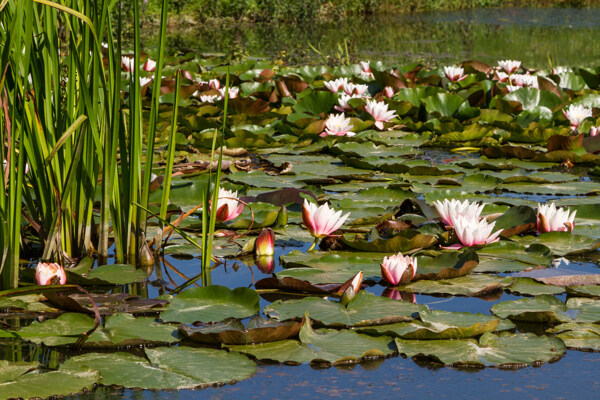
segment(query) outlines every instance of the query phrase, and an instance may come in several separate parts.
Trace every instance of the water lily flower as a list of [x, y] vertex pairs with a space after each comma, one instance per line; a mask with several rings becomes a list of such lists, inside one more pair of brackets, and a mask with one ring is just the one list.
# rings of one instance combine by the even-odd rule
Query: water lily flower
[[344, 83], [346, 84], [343, 84], [343, 89], [345, 93], [349, 95], [352, 95], [357, 94], [355, 95], [363, 96], [367, 91], [368, 90], [368, 86], [364, 84], [363, 84]]
[[368, 100], [365, 109], [375, 120], [375, 126], [380, 130], [384, 129], [383, 122], [388, 122], [392, 119], [396, 117], [395, 111], [388, 111], [388, 105], [384, 103], [377, 102], [374, 100], [372, 101]]
[[140, 77], [140, 86], [143, 87], [150, 83], [152, 81], [152, 77]]
[[415, 276], [417, 268], [417, 259], [409, 256], [403, 256], [400, 251], [398, 254], [385, 257], [380, 265], [382, 278], [387, 282], [394, 286], [410, 282]]
[[554, 203], [546, 204], [538, 204], [537, 215], [537, 227], [539, 232], [542, 233], [558, 231], [563, 231], [572, 232], [574, 228], [574, 221], [576, 213], [576, 209], [571, 214], [567, 208], [557, 208]]
[[503, 70], [509, 75], [516, 71], [520, 66], [521, 65], [521, 61], [513, 60], [505, 60], [501, 61], [498, 61], [498, 66]]
[[463, 215], [457, 215], [453, 220], [453, 225], [457, 236], [462, 245], [463, 246], [449, 246], [453, 248], [465, 246], [469, 247], [479, 245], [483, 245], [498, 241], [501, 230], [492, 233], [495, 223], [496, 222], [488, 223], [486, 219], [471, 218]]
[[220, 98], [219, 97], [218, 95], [201, 95], [200, 97], [200, 101], [204, 103], [213, 103]]
[[394, 89], [390, 86], [386, 86], [383, 91], [385, 96], [388, 98], [392, 98], [395, 93]]
[[219, 187], [216, 216], [217, 221], [223, 222], [231, 220], [235, 218], [241, 214], [244, 208], [244, 204], [238, 200], [237, 192], [230, 191]]
[[594, 137], [592, 136], [597, 136], [600, 131], [600, 127], [593, 126], [590, 128], [589, 135], [589, 136]]
[[333, 208], [329, 208], [327, 203], [317, 207], [316, 203], [309, 202], [305, 199], [302, 209], [302, 220], [311, 235], [315, 237], [315, 241], [309, 250], [312, 250], [316, 244], [318, 239], [329, 236], [341, 227], [350, 214], [350, 212], [342, 216], [342, 211], [335, 212]]
[[152, 72], [155, 70], [156, 66], [156, 61], [152, 59], [148, 58], [144, 64], [143, 66], [143, 70], [148, 72]]
[[[239, 93], [239, 88], [237, 87], [230, 87], [228, 92], [229, 98], [237, 98]], [[221, 99], [225, 97], [225, 89], [227, 89], [223, 87], [218, 89], [221, 95]]]
[[125, 72], [129, 72], [133, 70], [134, 68], [134, 58], [132, 57], [125, 56], [121, 56], [121, 63], [122, 67]]
[[466, 76], [464, 73], [464, 69], [460, 67], [449, 66], [445, 66], [444, 68], [444, 72], [447, 78], [452, 82], [456, 82], [461, 80], [465, 78]]
[[515, 74], [510, 77], [510, 81], [514, 84], [521, 87], [530, 87], [539, 88], [537, 77], [537, 76], [526, 74]]
[[433, 203], [443, 223], [448, 226], [454, 227], [453, 219], [460, 215], [464, 216], [470, 219], [479, 219], [485, 204], [479, 204], [475, 202], [471, 203], [467, 199], [462, 202], [455, 199], [449, 200], [445, 198], [443, 202], [438, 200], [433, 202]]
[[342, 284], [342, 288], [348, 285], [342, 294], [340, 299], [340, 303], [345, 306], [353, 299], [360, 290], [362, 285], [363, 277], [363, 272], [359, 271], [354, 277], [343, 285]]
[[324, 86], [332, 92], [335, 93], [341, 90], [342, 89], [344, 84], [348, 84], [349, 83], [348, 78], [338, 78], [338, 79], [327, 81], [324, 82]]
[[571, 68], [563, 66], [558, 66], [553, 68], [552, 69], [552, 74], [559, 74], [571, 72]]
[[263, 228], [261, 232], [258, 236], [255, 243], [255, 253], [257, 257], [266, 256], [273, 256], [274, 252], [275, 235], [273, 230], [269, 228]]
[[221, 86], [221, 84], [219, 80], [217, 79], [210, 79], [209, 82], [209, 87], [212, 89], [218, 90]]
[[496, 74], [496, 76], [500, 82], [507, 82], [509, 79], [509, 75], [504, 72], [500, 71], [497, 71]]
[[358, 98], [362, 98], [362, 96], [358, 95], [352, 95], [342, 94], [338, 100], [338, 105], [334, 106], [335, 110], [343, 112], [351, 109], [351, 106], [347, 102], [351, 99]]
[[348, 136], [350, 137], [356, 134], [350, 130], [354, 127], [350, 122], [350, 118], [345, 118], [344, 112], [336, 115], [330, 114], [326, 122], [326, 128], [324, 132], [320, 134], [321, 137], [325, 137], [329, 135], [338, 136]]
[[370, 62], [366, 61], [360, 61], [360, 65], [362, 70], [361, 73], [361, 75], [363, 78], [372, 79], [374, 78], [374, 74], [373, 76], [370, 66]]
[[49, 263], [39, 262], [36, 268], [36, 272], [35, 277], [38, 285], [46, 285], [57, 284], [64, 285], [66, 282], [66, 275], [65, 271], [63, 267], [56, 263]]
[[186, 70], [182, 70], [182, 76], [186, 79], [188, 79], [193, 81], [195, 80], [194, 76], [191, 71]]
[[508, 85], [507, 84], [506, 88], [509, 93], [511, 93], [517, 90], [521, 89], [521, 87], [520, 86]]
[[592, 117], [592, 110], [581, 105], [575, 105], [571, 104], [566, 111], [563, 109], [563, 113], [570, 123], [571, 127], [576, 132], [578, 127], [586, 118]]

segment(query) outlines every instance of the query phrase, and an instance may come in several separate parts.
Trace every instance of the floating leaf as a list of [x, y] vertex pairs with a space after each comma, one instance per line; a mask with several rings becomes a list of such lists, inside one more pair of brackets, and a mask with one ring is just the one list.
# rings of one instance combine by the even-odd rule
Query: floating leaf
[[221, 321], [228, 317], [239, 318], [247, 317], [257, 313], [259, 310], [259, 297], [255, 291], [248, 288], [241, 287], [231, 290], [225, 287], [216, 285], [194, 288], [185, 291], [176, 296], [170, 296], [168, 299], [170, 303], [160, 317], [165, 321], [174, 321], [186, 323], [192, 323], [198, 321], [206, 322]]
[[547, 285], [542, 283], [540, 283], [531, 278], [520, 277], [518, 278], [510, 278], [511, 284], [505, 289], [512, 293], [518, 295], [524, 295], [535, 296], [544, 294], [551, 295], [564, 293], [564, 289], [556, 286]]
[[490, 275], [476, 274], [451, 279], [443, 280], [423, 280], [410, 283], [400, 288], [403, 291], [407, 291], [416, 293], [435, 294], [443, 294], [467, 296], [483, 296], [491, 293], [501, 291], [507, 284], [502, 277]]
[[460, 277], [466, 275], [478, 266], [478, 256], [473, 249], [468, 248], [460, 252], [456, 252], [444, 253], [436, 257], [418, 257], [418, 273], [414, 276], [413, 281], [424, 280], [429, 280], [450, 279]]
[[600, 351], [600, 325], [587, 323], [563, 323], [547, 330], [547, 332], [557, 334], [556, 336], [562, 340], [569, 349]]
[[567, 307], [564, 303], [555, 297], [550, 295], [540, 295], [531, 299], [527, 298], [518, 300], [507, 301], [495, 304], [491, 309], [492, 313], [502, 318], [507, 318], [518, 321], [553, 323], [569, 322], [571, 319], [566, 313]]

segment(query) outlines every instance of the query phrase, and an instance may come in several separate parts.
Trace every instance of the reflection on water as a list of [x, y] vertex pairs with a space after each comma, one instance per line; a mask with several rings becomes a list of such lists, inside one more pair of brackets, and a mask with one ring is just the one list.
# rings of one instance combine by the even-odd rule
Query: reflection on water
[[592, 39], [600, 36], [600, 9], [558, 9], [511, 8], [505, 9], [480, 9], [449, 12], [431, 12], [412, 15], [381, 15], [364, 18], [350, 18], [330, 23], [316, 23], [308, 22], [301, 25], [285, 24], [257, 24], [245, 26], [223, 25], [208, 23], [185, 27], [170, 34], [171, 48], [188, 48], [204, 52], [242, 52], [253, 56], [278, 57], [285, 50], [288, 63], [323, 62], [322, 58], [310, 48], [309, 43], [326, 56], [335, 56], [340, 52], [339, 45], [347, 40], [350, 55], [362, 59], [381, 60], [396, 64], [405, 64], [413, 62], [436, 63], [445, 64], [474, 59], [492, 63], [499, 59], [520, 59], [529, 67], [546, 67], [550, 64], [575, 66], [588, 65], [597, 66], [600, 53], [600, 41]]

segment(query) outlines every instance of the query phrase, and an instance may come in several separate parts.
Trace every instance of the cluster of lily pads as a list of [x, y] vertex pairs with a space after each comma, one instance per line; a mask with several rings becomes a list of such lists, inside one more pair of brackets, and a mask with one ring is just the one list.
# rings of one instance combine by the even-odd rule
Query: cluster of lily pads
[[[224, 176], [217, 206], [218, 231], [214, 243], [215, 269], [232, 259], [253, 267], [265, 275], [251, 287], [206, 286], [173, 293], [175, 282], [168, 283], [131, 266], [111, 265], [96, 267], [88, 257], [73, 269], [42, 263], [24, 279], [48, 286], [40, 297], [40, 286], [24, 287], [21, 296], [0, 297], [0, 308], [30, 318], [20, 327], [14, 323], [0, 331], [4, 340], [55, 349], [70, 354], [65, 362], [41, 365], [37, 360], [13, 360], [2, 367], [1, 397], [29, 397], [71, 393], [99, 384], [148, 389], [188, 388], [249, 378], [261, 360], [332, 365], [402, 355], [437, 364], [481, 368], [490, 366], [516, 368], [559, 360], [568, 349], [600, 351], [600, 276], [597, 272], [600, 242], [599, 155], [600, 71], [592, 69], [534, 70], [508, 60], [495, 67], [471, 60], [451, 68], [426, 69], [418, 65], [391, 67], [375, 62], [332, 68], [318, 66], [284, 67], [253, 60], [225, 67], [220, 59], [188, 54], [171, 59], [163, 77], [158, 142], [163, 144], [170, 129], [175, 70], [184, 69], [176, 159], [170, 197], [170, 214], [192, 214], [176, 223], [190, 235], [202, 229], [197, 209], [211, 167], [209, 149], [224, 116], [224, 99], [228, 94], [227, 123], [222, 144]], [[489, 314], [443, 311], [425, 303], [430, 296], [458, 296], [493, 301]], [[149, 281], [165, 292], [156, 299], [145, 299], [115, 290], [128, 283]], [[199, 251], [179, 235], [173, 235], [164, 250], [166, 257], [196, 256]], [[159, 187], [150, 195], [156, 209], [163, 190]], [[499, 301], [505, 292], [522, 298]], [[223, 88], [227, 72], [233, 87]], [[68, 385], [41, 384], [66, 380]], [[260, 310], [260, 297], [269, 304]], [[150, 63], [145, 73], [153, 80]], [[67, 352], [74, 347], [86, 354]]]

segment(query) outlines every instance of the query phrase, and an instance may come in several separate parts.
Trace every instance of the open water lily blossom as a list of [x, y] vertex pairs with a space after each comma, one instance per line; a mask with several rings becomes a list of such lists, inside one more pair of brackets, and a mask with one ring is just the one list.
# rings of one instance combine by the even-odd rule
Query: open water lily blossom
[[231, 220], [235, 218], [241, 214], [244, 208], [244, 204], [238, 200], [237, 192], [230, 191], [219, 187], [219, 192], [218, 196], [216, 216], [217, 221], [223, 222]]
[[592, 117], [592, 110], [581, 105], [575, 105], [571, 104], [566, 111], [563, 108], [563, 113], [570, 123], [571, 127], [576, 132], [578, 127], [586, 118]]
[[337, 212], [326, 203], [318, 207], [315, 203], [309, 202], [305, 199], [302, 209], [302, 219], [305, 226], [313, 237], [315, 237], [315, 241], [309, 250], [313, 249], [318, 239], [329, 236], [341, 227], [350, 214], [350, 212], [342, 216], [342, 211], [337, 211]]
[[152, 72], [155, 70], [156, 66], [156, 61], [152, 59], [148, 58], [150, 59], [147, 59], [143, 66], [143, 70], [148, 72]]
[[382, 278], [387, 282], [394, 286], [410, 282], [415, 276], [417, 268], [417, 259], [409, 256], [404, 256], [400, 251], [398, 254], [385, 257], [380, 265]]
[[343, 83], [343, 89], [346, 94], [350, 95], [354, 95], [365, 96], [368, 90], [368, 86], [364, 84]]
[[450, 246], [450, 248], [459, 248], [464, 246], [471, 247], [471, 246], [484, 245], [498, 241], [501, 230], [492, 233], [496, 222], [488, 223], [485, 219], [471, 218], [463, 215], [459, 215], [452, 220], [456, 235], [463, 246]]
[[343, 112], [344, 111], [349, 110], [352, 108], [348, 103], [349, 100], [356, 98], [362, 98], [362, 96], [358, 95], [348, 95], [344, 93], [339, 97], [338, 101], [338, 105], [334, 106], [335, 110]]
[[576, 211], [571, 212], [566, 208], [557, 208], [554, 203], [546, 204], [538, 204], [537, 215], [537, 227], [539, 232], [542, 233], [560, 231], [572, 232], [574, 228], [574, 222]]
[[461, 202], [455, 199], [449, 200], [444, 198], [443, 202], [438, 200], [433, 202], [433, 203], [442, 221], [445, 225], [454, 227], [454, 219], [460, 215], [472, 219], [479, 219], [484, 206], [477, 203], [470, 203], [468, 199]]
[[505, 73], [510, 74], [514, 73], [520, 66], [521, 65], [521, 61], [513, 60], [505, 60], [501, 61], [498, 61], [498, 65]]
[[[230, 87], [228, 91], [228, 94], [229, 98], [237, 98], [239, 93], [239, 88], [237, 87]], [[224, 98], [225, 97], [226, 89], [224, 86], [223, 88], [219, 88], [218, 90], [221, 96], [221, 98]]]
[[335, 93], [339, 91], [343, 88], [344, 84], [348, 84], [349, 83], [348, 78], [338, 78], [338, 79], [327, 81], [324, 82], [324, 86], [332, 92]]
[[331, 113], [328, 119], [327, 119], [325, 127], [325, 131], [319, 135], [323, 137], [330, 136], [348, 136], [350, 137], [356, 134], [350, 130], [354, 127], [350, 122], [350, 118], [345, 118], [345, 113], [335, 115]]
[[374, 77], [371, 70], [369, 61], [360, 61], [360, 65], [362, 70], [361, 72], [361, 76], [364, 78], [369, 79], [373, 79]]
[[49, 263], [39, 262], [36, 268], [35, 278], [38, 285], [46, 285], [57, 284], [64, 285], [66, 282], [66, 275], [65, 271], [63, 267], [56, 263]]
[[365, 109], [375, 120], [375, 127], [381, 130], [385, 129], [384, 128], [383, 122], [389, 122], [396, 117], [395, 111], [389, 111], [387, 104], [373, 100], [368, 100]]
[[450, 66], [445, 66], [444, 68], [444, 72], [447, 78], [452, 82], [456, 82], [465, 78], [466, 77], [464, 74], [464, 69], [460, 67]]

